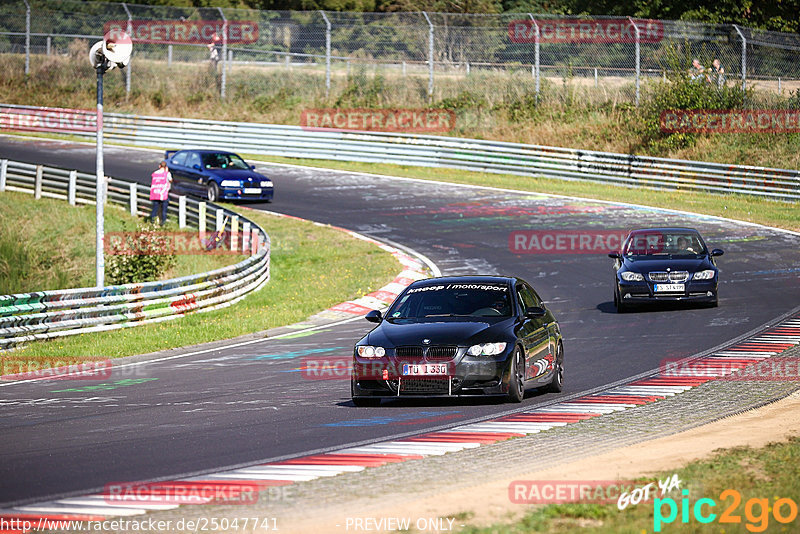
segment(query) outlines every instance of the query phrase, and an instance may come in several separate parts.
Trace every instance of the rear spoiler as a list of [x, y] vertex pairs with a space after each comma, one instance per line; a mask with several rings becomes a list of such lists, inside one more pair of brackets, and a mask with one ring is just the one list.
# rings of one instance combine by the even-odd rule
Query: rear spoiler
[[164, 159], [170, 159], [172, 155], [179, 151], [177, 150], [167, 150], [166, 152], [165, 150], [165, 155]]

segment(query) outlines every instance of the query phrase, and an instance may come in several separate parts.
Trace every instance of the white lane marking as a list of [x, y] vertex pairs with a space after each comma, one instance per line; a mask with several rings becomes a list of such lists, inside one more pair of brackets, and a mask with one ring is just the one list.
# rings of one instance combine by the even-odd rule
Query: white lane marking
[[[144, 498], [136, 496], [128, 499], [106, 496], [94, 496], [93, 495], [57, 500], [53, 503], [69, 505], [71, 504], [80, 505], [106, 505], [115, 508], [123, 507], [128, 508], [134, 507], [149, 510], [168, 510], [178, 508], [179, 504], [166, 504], [162, 502], [166, 499], [162, 496], [146, 495]], [[154, 500], [153, 497], [159, 498], [161, 502], [148, 502]]]
[[219, 480], [256, 480], [274, 480], [294, 482], [315, 480], [318, 477], [314, 475], [303, 475], [284, 473], [277, 473], [273, 474], [267, 473], [262, 474], [258, 473], [248, 473], [222, 472], [200, 478], [184, 479], [189, 481], [202, 480], [208, 481]]
[[365, 469], [365, 466], [353, 465], [327, 465], [305, 464], [265, 464], [258, 467], [268, 467], [276, 469], [282, 469], [304, 471], [304, 470], [311, 471], [318, 471], [357, 472]]

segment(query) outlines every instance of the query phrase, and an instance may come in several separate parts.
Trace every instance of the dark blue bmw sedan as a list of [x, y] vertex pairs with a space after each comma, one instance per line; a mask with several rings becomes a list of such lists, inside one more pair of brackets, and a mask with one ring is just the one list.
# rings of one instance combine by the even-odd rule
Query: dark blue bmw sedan
[[219, 200], [260, 200], [270, 202], [273, 198], [273, 183], [271, 179], [255, 171], [255, 166], [249, 165], [237, 154], [224, 151], [189, 149], [191, 150], [166, 151], [165, 159], [173, 178], [173, 190], [179, 194], [189, 194], [205, 198], [212, 202]]
[[618, 312], [625, 312], [635, 304], [662, 301], [691, 301], [716, 306], [718, 302], [718, 270], [714, 258], [723, 254], [721, 249], [709, 250], [697, 230], [690, 228], [652, 228], [631, 231], [619, 252], [612, 252], [607, 255], [615, 260], [613, 268], [615, 273], [614, 292], [614, 303]]

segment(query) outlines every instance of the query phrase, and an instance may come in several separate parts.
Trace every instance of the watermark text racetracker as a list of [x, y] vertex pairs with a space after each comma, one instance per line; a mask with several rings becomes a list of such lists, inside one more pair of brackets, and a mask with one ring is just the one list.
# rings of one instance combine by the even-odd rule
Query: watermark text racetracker
[[422, 133], [447, 132], [455, 127], [456, 116], [452, 110], [444, 109], [306, 109], [301, 113], [300, 124], [303, 129], [327, 129], [365, 131]]
[[103, 380], [112, 377], [112, 363], [110, 358], [99, 356], [72, 356], [54, 357], [50, 356], [36, 357], [16, 357], [11, 355], [0, 357], [0, 381], [13, 381], [39, 379], [56, 380]]
[[[130, 33], [133, 42], [167, 44], [209, 44], [216, 34], [219, 39], [226, 39], [228, 44], [251, 44], [258, 41], [259, 33], [259, 26], [256, 21], [242, 20], [230, 20], [226, 23], [220, 20], [142, 20], [135, 19], [130, 22]], [[105, 23], [104, 28], [104, 34], [128, 32], [128, 20], [113, 20]]]
[[[93, 519], [66, 519], [43, 517], [32, 519], [0, 516], [0, 532], [63, 532], [173, 532], [248, 532], [279, 531], [278, 519], [274, 517], [213, 517], [183, 518], [175, 520], [162, 520], [151, 517], [145, 517], [140, 519], [118, 518], [99, 520]], [[95, 516], [85, 516], [91, 518]]]
[[800, 132], [800, 110], [774, 109], [734, 110], [711, 110], [698, 109], [694, 110], [665, 110], [660, 113], [660, 129], [666, 133], [795, 133]]
[[640, 43], [658, 43], [664, 38], [664, 27], [661, 21], [654, 20], [623, 18], [593, 19], [585, 19], [539, 19], [535, 21], [528, 19], [512, 20], [508, 26], [508, 37], [514, 43], [535, 43], [538, 38], [538, 43], [636, 43], [638, 30], [638, 38]]
[[628, 232], [623, 230], [520, 230], [509, 233], [509, 250], [515, 254], [600, 254], [618, 250], [624, 242]]

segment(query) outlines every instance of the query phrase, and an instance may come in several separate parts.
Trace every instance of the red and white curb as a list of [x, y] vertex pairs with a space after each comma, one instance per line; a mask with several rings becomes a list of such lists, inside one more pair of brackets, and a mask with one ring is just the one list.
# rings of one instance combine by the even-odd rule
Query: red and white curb
[[177, 508], [173, 498], [179, 494], [181, 504], [222, 504], [208, 493], [209, 488], [221, 494], [255, 489], [263, 491], [269, 488], [360, 471], [372, 467], [435, 456], [531, 434], [651, 403], [678, 394], [707, 382], [720, 379], [782, 353], [800, 343], [800, 314], [745, 340], [708, 355], [691, 361], [692, 369], [703, 369], [702, 376], [677, 376], [663, 372], [597, 393], [490, 420], [390, 441], [381, 442], [178, 480], [153, 483], [129, 497], [110, 496], [108, 492], [55, 500], [0, 511], [0, 519], [10, 520], [17, 519], [30, 521], [34, 524], [41, 519], [88, 521], [100, 521], [113, 517], [141, 515], [147, 512]]

